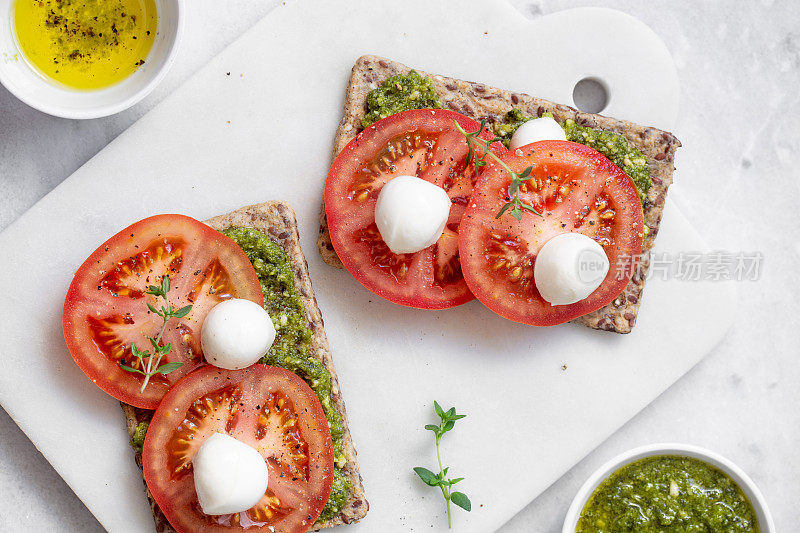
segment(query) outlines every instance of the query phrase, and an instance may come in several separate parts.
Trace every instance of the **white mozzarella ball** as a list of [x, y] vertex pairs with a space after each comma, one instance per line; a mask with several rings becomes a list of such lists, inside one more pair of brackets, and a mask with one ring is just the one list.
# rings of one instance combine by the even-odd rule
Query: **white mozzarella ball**
[[526, 122], [519, 126], [512, 136], [509, 146], [512, 151], [531, 143], [546, 140], [566, 140], [566, 134], [562, 127], [551, 117], [540, 117], [542, 118], [533, 119]]
[[206, 361], [218, 367], [231, 370], [243, 369], [255, 363], [266, 354], [275, 339], [276, 331], [269, 315], [262, 306], [249, 300], [232, 298], [221, 302], [212, 308], [202, 324], [201, 337], [201, 345]]
[[553, 305], [568, 305], [585, 299], [601, 285], [609, 270], [609, 260], [602, 246], [591, 238], [579, 233], [565, 233], [554, 237], [545, 243], [536, 257], [534, 267], [534, 278], [537, 289], [543, 298]]
[[194, 483], [200, 505], [204, 513], [210, 515], [219, 515], [246, 511], [255, 505], [263, 496], [267, 488], [269, 475], [266, 461], [255, 449], [231, 436], [223, 433], [215, 433], [202, 444], [193, 458]]
[[392, 252], [396, 254], [412, 253], [425, 249], [437, 241], [442, 234], [447, 221], [452, 203], [447, 194], [443, 189], [418, 177], [410, 176], [397, 176], [384, 185], [379, 194], [375, 210], [375, 221], [382, 238]]

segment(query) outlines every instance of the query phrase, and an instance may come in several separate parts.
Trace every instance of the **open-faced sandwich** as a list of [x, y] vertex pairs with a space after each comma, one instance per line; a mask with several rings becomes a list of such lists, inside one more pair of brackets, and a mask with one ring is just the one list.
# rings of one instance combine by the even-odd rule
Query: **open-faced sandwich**
[[64, 338], [75, 361], [97, 386], [121, 401], [137, 464], [141, 466], [157, 532], [252, 531], [299, 533], [363, 519], [368, 510], [342, 396], [299, 239], [294, 212], [286, 202], [271, 202], [244, 208], [203, 223], [182, 215], [157, 215], [135, 223], [104, 242], [78, 270], [67, 294], [63, 317]]
[[635, 325], [652, 248], [672, 178], [675, 151], [681, 144], [671, 133], [597, 115], [522, 94], [414, 70], [385, 58], [362, 56], [353, 68], [333, 151], [334, 161], [327, 177], [320, 221], [319, 251], [328, 265], [346, 268], [364, 287], [397, 304], [437, 310], [462, 304], [476, 297], [497, 314], [519, 322], [540, 326], [576, 321], [597, 329], [626, 333]]

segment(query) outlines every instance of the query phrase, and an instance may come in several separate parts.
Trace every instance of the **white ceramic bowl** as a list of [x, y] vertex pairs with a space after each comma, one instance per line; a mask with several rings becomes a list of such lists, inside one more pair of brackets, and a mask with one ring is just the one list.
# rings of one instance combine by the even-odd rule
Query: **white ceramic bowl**
[[51, 115], [67, 118], [88, 119], [112, 115], [130, 107], [148, 95], [164, 77], [172, 64], [183, 32], [184, 10], [183, 0], [155, 0], [158, 13], [158, 29], [152, 48], [143, 65], [126, 79], [110, 87], [99, 90], [72, 90], [51, 82], [33, 68], [24, 57], [17, 44], [13, 29], [12, 11], [15, 0], [0, 0], [0, 82], [15, 96], [32, 107]]
[[699, 459], [716, 467], [727, 474], [737, 483], [751, 503], [757, 518], [761, 533], [776, 533], [774, 523], [766, 503], [760, 491], [751, 479], [737, 466], [727, 459], [709, 450], [690, 445], [670, 443], [649, 445], [636, 448], [623, 453], [604, 464], [585, 482], [576, 495], [567, 513], [561, 533], [575, 533], [578, 520], [587, 501], [597, 487], [610, 475], [626, 465], [645, 457], [663, 455], [684, 456]]

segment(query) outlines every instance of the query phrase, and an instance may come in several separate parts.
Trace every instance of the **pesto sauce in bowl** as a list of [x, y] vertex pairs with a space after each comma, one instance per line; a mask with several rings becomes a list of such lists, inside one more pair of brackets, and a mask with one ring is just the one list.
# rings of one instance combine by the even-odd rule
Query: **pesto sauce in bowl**
[[344, 426], [338, 412], [332, 404], [332, 386], [331, 375], [321, 361], [314, 356], [311, 349], [311, 328], [305, 317], [303, 303], [295, 286], [294, 275], [290, 259], [280, 246], [261, 231], [250, 228], [231, 228], [221, 232], [236, 242], [244, 251], [252, 263], [261, 284], [266, 309], [271, 317], [276, 330], [276, 338], [268, 352], [260, 362], [266, 364], [287, 369], [304, 379], [319, 398], [330, 428], [334, 451], [334, 478], [330, 496], [318, 520], [328, 520], [338, 515], [347, 499], [350, 489], [349, 481], [343, 470], [346, 464], [343, 444]]
[[624, 466], [609, 476], [595, 489], [582, 510], [575, 531], [581, 533], [759, 533], [758, 523], [752, 506], [740, 487], [725, 473], [708, 463], [691, 457], [668, 455], [657, 455], [643, 458]]

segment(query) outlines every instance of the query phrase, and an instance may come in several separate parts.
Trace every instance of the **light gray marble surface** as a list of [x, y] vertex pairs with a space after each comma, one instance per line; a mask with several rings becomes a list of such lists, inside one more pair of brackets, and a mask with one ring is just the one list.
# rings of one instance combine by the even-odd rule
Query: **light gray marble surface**
[[[711, 448], [741, 465], [761, 487], [774, 515], [778, 531], [800, 530], [800, 373], [798, 339], [800, 309], [798, 285], [790, 275], [800, 261], [800, 233], [797, 222], [800, 205], [800, 7], [794, 0], [641, 2], [634, 0], [555, 0], [549, 1], [511, 0], [524, 15], [532, 18], [570, 7], [599, 5], [621, 9], [645, 21], [665, 40], [677, 63], [682, 87], [681, 113], [675, 131], [685, 145], [679, 152], [677, 181], [669, 194], [709, 243], [720, 250], [764, 253], [760, 280], [741, 283], [738, 320], [726, 338], [705, 360], [524, 509], [501, 530], [505, 532], [558, 532], [574, 493], [596, 467], [618, 453], [638, 445], [661, 441], [687, 442]], [[0, 87], [0, 228], [5, 227], [276, 5], [262, 0], [241, 0], [222, 4], [211, 0], [193, 0], [188, 3], [187, 34], [177, 61], [164, 83], [141, 104], [112, 118], [81, 122], [52, 118], [26, 107]], [[0, 504], [0, 531], [103, 531], [96, 521], [4, 411], [0, 410], [0, 486], [5, 488]]]

